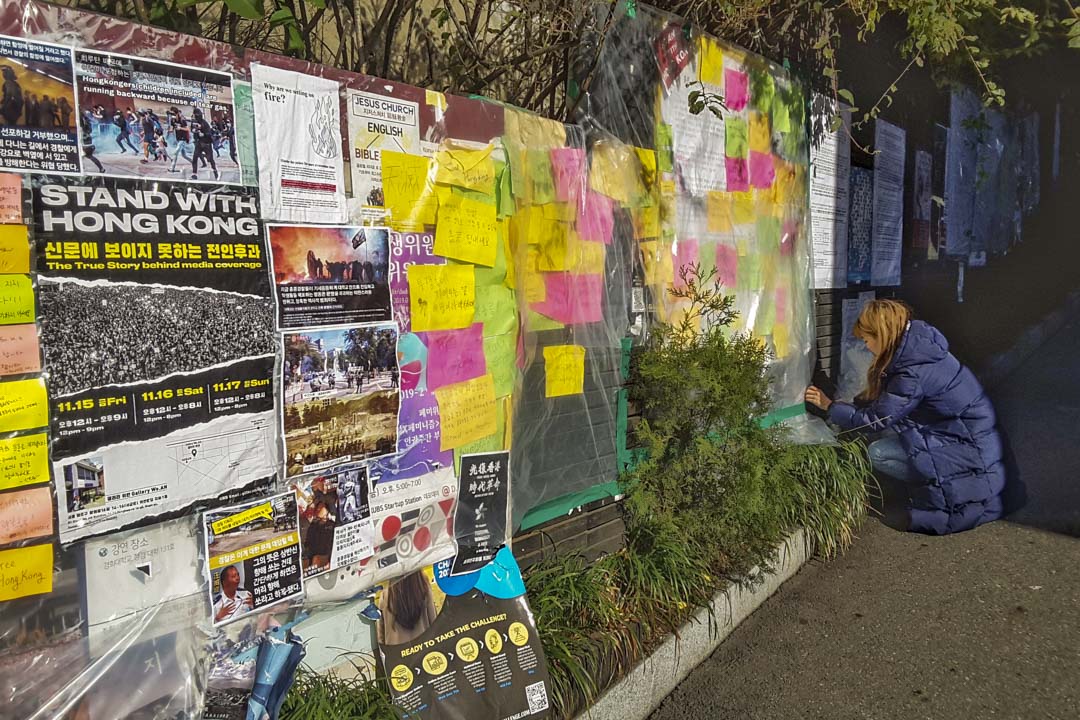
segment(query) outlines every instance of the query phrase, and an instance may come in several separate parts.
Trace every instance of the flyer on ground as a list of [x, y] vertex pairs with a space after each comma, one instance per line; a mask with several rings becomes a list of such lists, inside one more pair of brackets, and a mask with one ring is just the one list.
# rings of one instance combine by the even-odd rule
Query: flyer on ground
[[300, 531], [303, 542], [302, 561], [305, 577], [317, 575], [366, 559], [372, 555], [373, 530], [368, 499], [367, 467], [362, 464], [350, 464], [328, 471], [301, 476], [289, 483], [296, 493], [300, 514]]
[[278, 329], [386, 322], [393, 319], [388, 273], [389, 255], [389, 230], [384, 228], [349, 226], [279, 225], [268, 224], [267, 229], [272, 255], [274, 279], [278, 302]]
[[52, 453], [61, 538], [64, 542], [119, 528], [237, 490], [277, 474], [281, 455], [274, 400], [276, 344], [267, 254], [254, 190], [211, 189], [146, 181], [35, 176], [32, 181], [41, 341], [50, 406]]
[[296, 494], [288, 492], [268, 498], [231, 506], [204, 513], [203, 522], [206, 539], [207, 576], [209, 581], [212, 621], [216, 627], [280, 602], [302, 596], [303, 592], [298, 510]]
[[79, 118], [74, 90], [71, 48], [29, 40], [0, 36], [0, 82], [3, 88], [0, 103], [0, 144], [3, 148], [0, 158], [0, 169], [75, 174], [79, 173]]
[[232, 75], [205, 69], [77, 48], [73, 53], [81, 125], [82, 170], [85, 174], [209, 183], [240, 184], [242, 176], [235, 138]]
[[396, 448], [400, 399], [397, 354], [398, 329], [395, 323], [284, 333], [283, 388], [283, 422], [287, 475], [292, 476], [329, 469], [337, 466], [393, 453]]

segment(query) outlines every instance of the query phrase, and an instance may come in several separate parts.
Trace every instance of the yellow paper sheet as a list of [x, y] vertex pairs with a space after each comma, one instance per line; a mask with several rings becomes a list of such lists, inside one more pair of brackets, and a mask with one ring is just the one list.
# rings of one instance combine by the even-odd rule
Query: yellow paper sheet
[[636, 239], [655, 238], [660, 235], [660, 226], [659, 205], [654, 205], [635, 209], [633, 216], [634, 230]]
[[460, 383], [444, 386], [434, 390], [439, 408], [441, 427], [441, 442], [440, 447], [442, 451], [463, 445], [490, 436], [497, 431], [498, 422], [494, 380], [490, 373], [484, 376]]
[[767, 114], [755, 112], [751, 112], [749, 116], [749, 150], [764, 153], [771, 153], [771, 139], [769, 119]]
[[36, 433], [36, 434], [0, 439], [0, 490], [6, 490], [49, 481], [48, 464], [48, 442], [46, 433]]
[[636, 155], [641, 166], [641, 180], [647, 194], [655, 185], [657, 174], [657, 164], [656, 151], [649, 149], [634, 146], [634, 150]]
[[734, 199], [733, 215], [735, 224], [740, 225], [754, 222], [756, 216], [754, 202], [754, 196], [752, 192], [736, 192], [731, 194]]
[[524, 111], [506, 108], [504, 112], [504, 134], [512, 141], [524, 147], [539, 147], [546, 148], [561, 147], [566, 144], [566, 134], [565, 127], [562, 123], [552, 120]]
[[707, 191], [707, 228], [710, 233], [729, 233], [733, 231], [733, 205], [731, 197], [728, 193], [716, 191]]
[[[674, 281], [674, 266], [670, 243], [658, 241], [646, 241], [640, 243], [644, 259], [646, 282], [651, 285], [665, 288]], [[663, 297], [667, 297], [666, 290]]]
[[429, 180], [430, 160], [425, 157], [385, 150], [381, 150], [380, 156], [384, 201], [384, 205], [390, 213], [391, 223], [398, 230], [419, 229], [435, 223], [435, 214], [438, 202], [432, 185]]
[[698, 39], [698, 58], [699, 78], [702, 82], [723, 87], [723, 55], [720, 47], [712, 38], [702, 35]]
[[571, 230], [567, 234], [566, 257], [565, 269], [579, 274], [604, 274], [607, 245], [600, 243], [581, 240], [575, 231]]
[[550, 398], [583, 393], [585, 351], [585, 347], [574, 345], [544, 347], [545, 373], [545, 396]]
[[615, 200], [625, 206], [632, 205], [634, 199], [644, 193], [637, 178], [626, 171], [633, 166], [632, 159], [635, 156], [631, 146], [613, 141], [604, 140], [594, 144], [591, 159], [591, 167], [589, 173], [589, 183], [592, 190]]
[[790, 352], [790, 331], [787, 322], [777, 322], [773, 329], [773, 338], [777, 359], [782, 359], [788, 356]]
[[35, 320], [35, 300], [32, 281], [28, 275], [0, 275], [0, 325], [6, 325], [30, 323]]
[[43, 379], [39, 378], [0, 383], [0, 432], [6, 432], [48, 427], [48, 403]]
[[436, 230], [433, 249], [435, 254], [458, 260], [491, 267], [495, 265], [499, 242], [496, 207], [492, 204], [488, 204], [455, 194], [444, 188], [440, 188]]
[[53, 546], [49, 544], [39, 545], [0, 551], [0, 602], [8, 601], [13, 599], [52, 592], [53, 568]]
[[29, 255], [28, 228], [24, 225], [0, 225], [0, 274], [9, 273], [26, 273], [30, 272]]
[[436, 151], [434, 160], [436, 165], [435, 182], [440, 184], [453, 185], [488, 194], [493, 194], [495, 189], [495, 166], [492, 156], [493, 145], [489, 145], [483, 149], [470, 149], [447, 146]]
[[473, 265], [411, 265], [407, 271], [410, 293], [411, 325], [415, 332], [464, 328], [472, 324], [475, 310], [475, 274]]

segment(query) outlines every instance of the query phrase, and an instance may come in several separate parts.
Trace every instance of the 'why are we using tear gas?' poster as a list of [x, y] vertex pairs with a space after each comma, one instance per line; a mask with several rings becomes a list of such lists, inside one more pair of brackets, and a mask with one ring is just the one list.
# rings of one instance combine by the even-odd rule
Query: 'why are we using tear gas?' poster
[[300, 539], [298, 528], [298, 508], [295, 494], [288, 492], [268, 498], [206, 512], [203, 520], [207, 544], [206, 557], [213, 625], [221, 625], [243, 617], [247, 614], [303, 595]]
[[336, 81], [254, 63], [252, 67], [252, 96], [255, 114], [260, 183], [264, 215], [268, 219], [293, 222], [340, 224], [347, 221], [341, 134], [339, 86]]
[[278, 328], [285, 329], [383, 322], [393, 319], [388, 275], [389, 257], [389, 231], [384, 228], [351, 226], [267, 225], [272, 255], [276, 291], [278, 296]]
[[321, 471], [395, 452], [400, 400], [397, 355], [398, 328], [393, 322], [378, 325], [355, 326], [323, 330], [298, 331], [284, 334], [283, 426], [286, 455], [286, 475], [291, 476]]
[[77, 49], [74, 54], [82, 137], [83, 173], [122, 177], [153, 178], [170, 181], [240, 184], [242, 175], [237, 151], [231, 75], [210, 70], [108, 53]]
[[121, 180], [87, 181], [35, 176], [33, 198], [42, 341], [49, 394], [54, 466], [61, 537], [64, 542], [111, 530], [252, 485], [275, 474], [281, 458], [274, 401], [276, 347], [266, 254], [255, 192]]
[[71, 48], [27, 40], [0, 36], [0, 81], [2, 85], [2, 98], [0, 102], [0, 145], [3, 149], [0, 159], [0, 169], [78, 174], [79, 170], [79, 141], [77, 128], [79, 123], [74, 92]]

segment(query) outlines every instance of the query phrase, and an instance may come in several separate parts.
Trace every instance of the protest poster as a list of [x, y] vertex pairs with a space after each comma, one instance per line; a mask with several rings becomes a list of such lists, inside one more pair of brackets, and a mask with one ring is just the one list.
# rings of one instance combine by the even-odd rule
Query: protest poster
[[371, 557], [373, 533], [368, 497], [367, 469], [362, 463], [338, 467], [328, 471], [302, 476], [292, 481], [291, 486], [296, 493], [300, 515], [300, 529], [303, 550], [302, 563], [305, 577], [318, 575]]
[[274, 409], [275, 344], [267, 259], [255, 192], [241, 189], [210, 189], [133, 180], [88, 181], [35, 176], [33, 198], [42, 340], [49, 398], [60, 534], [63, 541], [111, 530], [244, 487], [275, 474], [280, 456]]
[[231, 506], [204, 513], [203, 522], [206, 539], [206, 572], [209, 586], [213, 625], [219, 626], [280, 602], [303, 595], [298, 509], [296, 497], [291, 491], [268, 498]]
[[393, 314], [402, 332], [407, 333], [411, 331], [411, 319], [408, 268], [413, 265], [442, 265], [446, 263], [446, 259], [434, 253], [434, 234], [429, 232], [392, 232], [390, 236], [389, 280], [393, 308]]
[[240, 184], [242, 176], [237, 150], [231, 74], [211, 70], [78, 48], [73, 52], [82, 137], [82, 170], [84, 174], [209, 183]]
[[286, 458], [286, 475], [291, 476], [324, 470], [335, 466], [393, 453], [396, 447], [399, 403], [399, 379], [397, 356], [398, 328], [393, 322], [379, 325], [357, 326], [325, 330], [296, 331], [284, 335], [283, 427]]
[[265, 219], [304, 223], [340, 224], [347, 221], [340, 121], [339, 84], [335, 81], [255, 63], [251, 67], [260, 188]]
[[79, 118], [74, 90], [72, 56], [70, 48], [29, 40], [0, 36], [0, 78], [4, 94], [0, 106], [0, 137], [4, 150], [0, 157], [0, 168], [28, 172], [79, 173]]
[[[812, 145], [810, 151], [810, 216], [811, 224], [813, 285], [815, 289], [847, 288], [848, 270], [847, 264], [850, 174], [850, 107], [834, 104], [823, 95], [816, 95], [815, 99], [816, 121], [824, 130], [820, 143]], [[838, 113], [842, 121], [833, 129], [829, 125]]]
[[381, 616], [375, 627], [379, 650], [395, 704], [410, 717], [423, 717], [432, 720], [468, 720], [474, 718], [510, 718], [539, 720], [550, 717], [550, 685], [543, 650], [516, 563], [511, 556], [499, 561], [501, 578], [483, 578], [484, 570], [466, 589], [458, 590], [445, 583], [438, 570], [424, 568], [390, 582], [377, 598]]
[[466, 454], [461, 456], [458, 505], [453, 531], [459, 548], [450, 574], [458, 575], [475, 571], [492, 560], [499, 549], [509, 541], [509, 473], [510, 455], [509, 451], [492, 453]]
[[901, 283], [901, 260], [902, 250], [906, 132], [901, 128], [878, 118], [875, 124], [875, 149], [877, 153], [874, 162], [871, 259], [870, 283], [875, 286], [895, 286]]
[[267, 229], [272, 255], [273, 271], [278, 303], [278, 328], [283, 329], [329, 326], [390, 321], [393, 316], [388, 274], [389, 254], [389, 231], [385, 228], [350, 226], [268, 225]]
[[381, 151], [388, 150], [405, 154], [419, 155], [423, 153], [420, 137], [419, 103], [364, 91], [349, 90], [347, 94], [347, 107], [352, 193], [366, 207], [381, 208], [385, 205], [381, 169]]

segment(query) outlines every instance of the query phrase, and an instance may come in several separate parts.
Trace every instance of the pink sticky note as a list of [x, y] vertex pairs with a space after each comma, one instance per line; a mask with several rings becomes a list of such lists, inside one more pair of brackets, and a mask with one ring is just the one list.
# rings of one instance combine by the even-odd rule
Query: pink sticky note
[[0, 326], [0, 376], [4, 375], [40, 372], [41, 368], [37, 329], [34, 324], [23, 324], [19, 325]]
[[556, 200], [562, 202], [577, 202], [584, 184], [585, 170], [585, 157], [584, 150], [579, 148], [554, 148], [550, 152], [555, 188]]
[[577, 231], [581, 239], [607, 244], [611, 243], [613, 227], [613, 202], [609, 197], [587, 190], [583, 204], [579, 209], [577, 224]]
[[732, 192], [748, 192], [750, 188], [747, 162], [745, 158], [739, 158], [725, 157], [726, 171], [727, 191]]
[[746, 73], [730, 69], [726, 69], [724, 74], [725, 82], [725, 103], [730, 111], [737, 112], [743, 110], [748, 103], [749, 96], [748, 91], [748, 76]]
[[754, 151], [750, 151], [749, 170], [750, 181], [754, 188], [765, 189], [772, 187], [775, 177], [775, 170], [771, 153], [765, 153]]
[[545, 301], [532, 304], [532, 309], [565, 324], [579, 324], [597, 322], [602, 319], [603, 276], [592, 274], [544, 273], [546, 296]]
[[784, 220], [780, 247], [781, 255], [790, 256], [793, 252], [798, 233], [798, 222], [792, 219]]
[[0, 223], [22, 223], [22, 176], [18, 174], [0, 173]]
[[717, 252], [716, 263], [718, 274], [718, 280], [723, 287], [729, 289], [734, 288], [737, 282], [738, 253], [735, 247], [720, 243], [717, 246]]
[[699, 244], [697, 239], [679, 239], [673, 249], [674, 267], [675, 278], [674, 281], [675, 287], [684, 288], [686, 284], [682, 277], [682, 270], [684, 267], [691, 268], [699, 259]]
[[787, 288], [783, 286], [778, 286], [775, 291], [775, 299], [774, 301], [777, 321], [782, 321], [786, 317], [788, 300]]
[[423, 334], [428, 348], [427, 386], [429, 390], [483, 376], [487, 373], [485, 356], [483, 350], [483, 323], [475, 323], [468, 328], [444, 331], [429, 331]]

